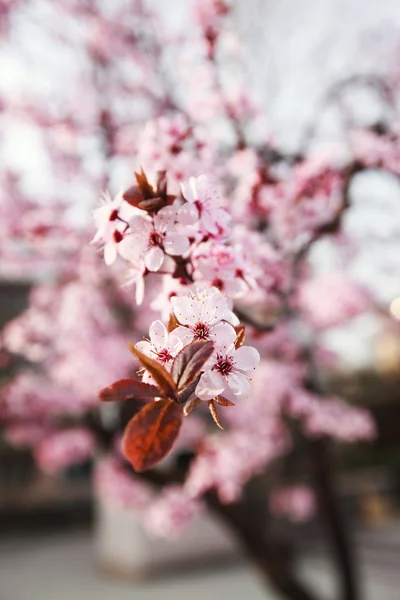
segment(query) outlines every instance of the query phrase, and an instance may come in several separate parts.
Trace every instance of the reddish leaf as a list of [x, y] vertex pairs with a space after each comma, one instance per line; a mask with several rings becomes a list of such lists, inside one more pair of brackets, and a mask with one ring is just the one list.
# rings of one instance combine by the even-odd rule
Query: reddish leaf
[[163, 397], [164, 395], [157, 387], [147, 384], [135, 379], [123, 379], [113, 383], [111, 386], [104, 388], [98, 393], [100, 400], [108, 402], [109, 401], [123, 401], [131, 398], [142, 399], [153, 399], [156, 397]]
[[222, 406], [235, 406], [235, 404], [231, 401], [221, 396], [218, 396], [214, 398], [214, 402], [215, 402]]
[[235, 348], [237, 349], [243, 345], [245, 338], [245, 327], [243, 326], [237, 326], [236, 328], [235, 326], [236, 335]]
[[214, 421], [221, 430], [224, 430], [224, 428], [221, 424], [220, 422], [218, 413], [215, 405], [213, 400], [209, 400], [208, 403], [209, 409]]
[[166, 456], [171, 449], [178, 435], [181, 426], [183, 415], [182, 409], [175, 401], [168, 399], [149, 403], [129, 421], [124, 433], [123, 444], [123, 453], [136, 471], [143, 471], [151, 468]]
[[171, 376], [162, 365], [144, 354], [138, 350], [131, 344], [128, 345], [131, 351], [139, 360], [145, 368], [152, 376], [156, 382], [162, 393], [161, 395], [177, 400], [177, 388]]
[[173, 313], [171, 313], [169, 319], [168, 326], [168, 330], [169, 334], [171, 332], [179, 326], [179, 322], [178, 321]]
[[185, 417], [186, 416], [195, 408], [200, 404], [202, 403], [202, 400], [198, 398], [194, 398], [186, 403], [183, 409]]
[[158, 197], [155, 198], [145, 199], [141, 201], [138, 205], [139, 208], [150, 212], [158, 210], [164, 206], [164, 202], [162, 198]]
[[207, 360], [210, 358], [214, 351], [214, 344], [210, 341], [194, 341], [183, 348], [177, 355], [174, 360], [171, 371], [171, 375], [177, 386], [178, 390], [182, 390], [191, 384], [199, 374]]
[[126, 202], [131, 205], [135, 207], [138, 207], [141, 202], [143, 201], [143, 197], [137, 185], [134, 185], [130, 187], [123, 193], [123, 197]]
[[142, 168], [141, 168], [140, 172], [135, 172], [135, 177], [140, 191], [144, 199], [148, 199], [154, 197], [154, 190], [150, 183], [148, 182], [147, 177]]

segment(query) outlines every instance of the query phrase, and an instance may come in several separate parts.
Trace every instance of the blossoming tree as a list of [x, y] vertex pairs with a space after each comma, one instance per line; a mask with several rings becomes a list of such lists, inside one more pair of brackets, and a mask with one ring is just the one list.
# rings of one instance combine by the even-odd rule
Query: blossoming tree
[[[307, 143], [295, 154], [277, 148], [266, 129], [263, 112], [250, 92], [244, 73], [243, 50], [231, 26], [229, 6], [220, 0], [209, 0], [195, 4], [195, 24], [189, 35], [170, 33], [142, 2], [115, 2], [109, 9], [94, 0], [82, 3], [64, 0], [57, 5], [64, 17], [48, 19], [51, 39], [63, 44], [78, 39], [82, 70], [72, 74], [85, 102], [77, 105], [76, 84], [52, 98], [55, 109], [33, 97], [1, 97], [2, 113], [40, 129], [42, 148], [48, 156], [55, 185], [46, 204], [37, 203], [19, 175], [5, 161], [1, 171], [3, 210], [0, 247], [1, 259], [28, 271], [39, 265], [50, 277], [33, 285], [28, 308], [2, 331], [2, 364], [5, 369], [0, 415], [4, 436], [11, 444], [31, 446], [39, 466], [51, 473], [96, 455], [95, 484], [98, 494], [142, 512], [145, 525], [155, 534], [174, 535], [206, 505], [229, 524], [265, 578], [285, 597], [300, 600], [317, 597], [298, 580], [285, 545], [268, 532], [271, 514], [302, 521], [317, 508], [326, 521], [341, 585], [340, 599], [356, 600], [359, 596], [351, 552], [332, 481], [331, 441], [352, 442], [372, 439], [375, 427], [368, 413], [331, 394], [324, 373], [332, 359], [321, 344], [320, 333], [379, 304], [342, 271], [319, 278], [314, 275], [310, 255], [321, 238], [330, 238], [338, 254], [358, 252], [342, 227], [352, 200], [352, 183], [362, 172], [377, 169], [399, 177], [399, 150], [395, 114], [398, 89], [396, 79], [352, 78], [335, 89], [335, 98], [355, 85], [376, 91], [387, 113], [381, 122], [361, 127], [354, 116], [346, 113], [347, 132], [339, 145], [313, 156], [308, 146], [314, 131], [308, 132]], [[103, 191], [92, 223], [81, 229], [68, 219], [68, 199], [77, 192], [70, 182], [80, 183], [79, 194], [93, 194], [110, 183], [117, 191], [120, 168], [134, 157], [135, 176], [113, 196]], [[52, 11], [50, 2], [1, 3], [10, 25], [3, 30], [4, 44], [12, 45], [12, 19], [35, 16], [37, 10]], [[25, 361], [16, 372], [11, 369], [17, 356]], [[93, 245], [101, 247], [104, 261], [95, 254]]]

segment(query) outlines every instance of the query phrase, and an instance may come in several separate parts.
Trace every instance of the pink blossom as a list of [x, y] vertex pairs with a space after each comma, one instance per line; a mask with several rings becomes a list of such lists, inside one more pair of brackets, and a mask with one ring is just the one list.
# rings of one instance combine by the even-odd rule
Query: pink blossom
[[101, 199], [102, 205], [94, 211], [94, 217], [95, 223], [98, 229], [91, 243], [95, 243], [99, 241], [104, 241], [104, 256], [106, 264], [109, 265], [115, 261], [118, 251], [118, 245], [124, 238], [124, 233], [128, 226], [127, 221], [135, 210], [123, 200], [121, 190], [112, 200], [107, 190], [102, 195]]
[[308, 520], [314, 516], [316, 509], [316, 500], [314, 494], [310, 488], [304, 485], [298, 485], [296, 486], [279, 488], [272, 491], [270, 498], [270, 508], [274, 515], [278, 517], [286, 517], [297, 523], [303, 522]]
[[180, 210], [181, 220], [190, 224], [199, 220], [202, 231], [217, 237], [226, 237], [229, 231], [228, 228], [230, 222], [230, 218], [223, 206], [218, 190], [210, 184], [206, 176], [202, 175], [196, 178], [191, 177], [188, 183], [182, 185], [182, 194], [187, 202]]
[[226, 297], [215, 288], [210, 288], [199, 286], [191, 287], [185, 295], [171, 297], [171, 305], [175, 316], [180, 324], [173, 332], [180, 337], [185, 345], [193, 340], [210, 340], [220, 347], [228, 347], [236, 340], [236, 333], [233, 327], [228, 321], [232, 321], [232, 315]]
[[139, 258], [143, 260], [144, 264], [149, 271], [158, 271], [163, 263], [165, 255], [180, 256], [186, 252], [189, 248], [189, 241], [187, 237], [175, 231], [175, 223], [176, 211], [171, 207], [165, 207], [152, 217], [146, 214], [134, 216], [130, 221], [130, 229], [121, 246], [121, 253], [123, 257], [135, 263]]
[[150, 486], [131, 473], [127, 471], [123, 463], [114, 457], [110, 456], [103, 459], [96, 465], [94, 479], [94, 484], [97, 496], [104, 502], [121, 507], [139, 511], [145, 510], [153, 500], [154, 494]]
[[299, 304], [309, 319], [316, 327], [323, 328], [334, 326], [348, 319], [356, 316], [367, 309], [370, 303], [367, 293], [361, 288], [349, 279], [345, 273], [339, 272], [333, 272], [305, 281], [301, 286], [299, 290]]
[[88, 430], [81, 428], [75, 428], [53, 433], [42, 440], [35, 449], [35, 458], [40, 468], [44, 471], [50, 473], [54, 473], [66, 468], [74, 464], [83, 462], [92, 457], [95, 449], [95, 440], [92, 434]]
[[[183, 347], [183, 343], [180, 337], [173, 332], [172, 333], [168, 333], [167, 329], [161, 321], [157, 320], [152, 323], [150, 327], [149, 334], [150, 340], [138, 342], [135, 346], [139, 351], [152, 358], [167, 368], [171, 364], [173, 359]], [[152, 379], [146, 371], [142, 380], [149, 382]]]
[[146, 512], [145, 524], [146, 528], [152, 535], [173, 538], [179, 536], [195, 517], [202, 513], [202, 504], [188, 495], [182, 487], [176, 486], [169, 486], [159, 494], [159, 495], [151, 504]]
[[217, 354], [201, 377], [195, 391], [197, 396], [203, 400], [210, 400], [220, 395], [229, 399], [240, 399], [248, 397], [250, 393], [250, 377], [244, 374], [255, 369], [260, 360], [260, 355], [256, 349], [248, 346], [243, 346], [237, 350], [233, 345], [225, 351], [221, 351], [217, 345]]

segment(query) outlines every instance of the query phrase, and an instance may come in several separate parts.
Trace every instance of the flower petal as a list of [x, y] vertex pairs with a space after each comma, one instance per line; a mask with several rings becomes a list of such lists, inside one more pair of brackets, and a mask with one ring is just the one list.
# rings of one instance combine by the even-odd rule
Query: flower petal
[[[193, 335], [192, 331], [188, 328], [187, 327], [179, 326], [173, 330], [173, 335], [175, 335], [180, 341], [182, 346], [185, 346], [190, 343], [193, 339]], [[171, 336], [172, 338], [172, 333]]]
[[214, 398], [220, 394], [225, 390], [226, 386], [226, 381], [219, 372], [209, 370], [204, 373], [201, 377], [195, 391], [196, 396], [203, 400], [210, 400]]
[[113, 242], [109, 242], [105, 244], [104, 249], [104, 259], [107, 266], [111, 265], [116, 260], [117, 254], [117, 245]]
[[236, 333], [234, 329], [230, 324], [226, 323], [219, 323], [212, 327], [210, 331], [210, 336], [211, 340], [215, 343], [216, 347], [220, 349], [223, 348], [227, 348], [235, 343], [236, 337]]
[[151, 343], [158, 349], [161, 349], [166, 347], [168, 339], [168, 333], [166, 328], [164, 324], [159, 320], [155, 320], [151, 325], [149, 331], [149, 335]]
[[233, 372], [229, 374], [227, 378], [229, 387], [236, 397], [247, 397], [250, 393], [251, 388], [250, 387], [250, 381], [246, 376], [241, 373], [237, 371], [233, 371]]
[[139, 307], [142, 303], [144, 298], [145, 285], [144, 283], [144, 279], [142, 276], [137, 278], [136, 283], [136, 303]]
[[199, 304], [196, 300], [186, 295], [182, 296], [175, 296], [171, 298], [171, 304], [175, 315], [179, 322], [184, 325], [193, 325], [199, 321], [201, 313], [200, 309]]
[[144, 257], [144, 261], [145, 265], [149, 271], [155, 272], [159, 270], [163, 262], [164, 258], [164, 254], [162, 250], [158, 246], [154, 246], [145, 253]]
[[178, 214], [178, 220], [181, 225], [193, 225], [197, 221], [199, 217], [199, 213], [198, 209], [194, 203], [187, 202], [179, 209]]
[[164, 239], [163, 245], [166, 253], [170, 254], [174, 256], [179, 256], [183, 254], [188, 250], [190, 245], [188, 238], [180, 234], [174, 233], [167, 233]]
[[147, 341], [141, 341], [134, 345], [138, 350], [147, 356], [154, 358], [154, 353], [152, 349], [152, 344], [151, 344]]
[[260, 361], [260, 356], [258, 352], [255, 348], [248, 346], [243, 346], [235, 352], [234, 357], [235, 367], [241, 370], [247, 371], [256, 368]]
[[169, 333], [168, 341], [166, 347], [169, 351], [172, 356], [176, 356], [176, 355], [182, 348], [184, 344], [183, 340], [179, 337], [180, 336], [175, 334], [175, 329], [170, 335]]

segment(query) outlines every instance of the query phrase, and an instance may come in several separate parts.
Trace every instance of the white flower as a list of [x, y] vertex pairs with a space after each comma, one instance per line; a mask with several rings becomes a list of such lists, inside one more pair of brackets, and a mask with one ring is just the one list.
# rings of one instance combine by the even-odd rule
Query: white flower
[[163, 262], [165, 254], [175, 256], [179, 256], [185, 253], [189, 248], [189, 241], [187, 237], [175, 231], [175, 226], [176, 208], [168, 206], [163, 208], [153, 217], [146, 215], [140, 215], [133, 217], [130, 222], [130, 230], [129, 235], [126, 235], [123, 247], [123, 256], [132, 262], [136, 261], [138, 257], [142, 257], [147, 270], [155, 272], [159, 270]]
[[[181, 340], [174, 332], [169, 333], [164, 325], [161, 321], [157, 320], [151, 324], [149, 331], [149, 341], [145, 340], [137, 343], [135, 346], [139, 351], [160, 363], [167, 368], [171, 364], [173, 359], [179, 352], [183, 348], [183, 344]], [[148, 383], [153, 383], [153, 381], [150, 374], [145, 371], [142, 380]]]
[[100, 200], [100, 206], [95, 210], [93, 215], [97, 229], [97, 231], [91, 242], [93, 244], [102, 241], [104, 244], [104, 258], [107, 265], [111, 265], [117, 257], [119, 244], [124, 238], [124, 233], [128, 226], [127, 220], [138, 210], [126, 203], [123, 199], [121, 190], [112, 200], [108, 190], [102, 193]]
[[255, 369], [260, 360], [260, 355], [256, 349], [248, 346], [244, 346], [236, 350], [233, 344], [226, 352], [217, 352], [216, 357], [214, 357], [212, 366], [206, 371], [202, 375], [195, 391], [197, 397], [205, 401], [210, 400], [220, 395], [230, 400], [245, 398], [250, 394], [250, 378], [243, 373]]
[[[143, 261], [139, 260], [129, 268], [126, 274], [126, 281], [124, 285], [127, 286], [134, 284], [136, 285], [136, 292], [135, 299], [138, 306], [142, 304], [144, 297], [144, 293], [145, 289], [144, 280], [145, 271], [146, 271]], [[120, 254], [123, 255], [123, 252], [120, 251]], [[120, 243], [123, 244], [124, 240]]]
[[231, 323], [234, 317], [229, 308], [228, 299], [215, 288], [206, 287], [199, 285], [194, 285], [185, 295], [171, 297], [171, 303], [174, 314], [180, 324], [180, 326], [174, 330], [174, 333], [180, 337], [185, 345], [193, 340], [209, 340], [213, 341], [217, 348], [227, 348], [236, 340], [236, 333]]
[[196, 178], [190, 177], [188, 184], [181, 184], [182, 193], [187, 202], [179, 209], [179, 219], [182, 224], [192, 225], [199, 220], [202, 229], [207, 233], [220, 236], [225, 236], [229, 233], [228, 228], [230, 222], [230, 218], [226, 210], [222, 208], [222, 203], [217, 189], [211, 186], [206, 176], [202, 175]]

